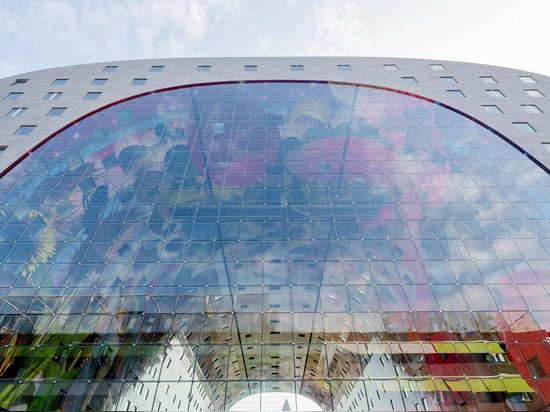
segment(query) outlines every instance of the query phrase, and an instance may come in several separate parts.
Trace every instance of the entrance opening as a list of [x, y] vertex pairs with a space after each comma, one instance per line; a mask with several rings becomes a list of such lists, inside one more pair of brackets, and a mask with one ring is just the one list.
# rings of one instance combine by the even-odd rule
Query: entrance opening
[[232, 412], [273, 411], [294, 411], [313, 412], [322, 411], [322, 408], [312, 400], [302, 395], [286, 392], [266, 392], [266, 393], [250, 395], [237, 402], [228, 410]]

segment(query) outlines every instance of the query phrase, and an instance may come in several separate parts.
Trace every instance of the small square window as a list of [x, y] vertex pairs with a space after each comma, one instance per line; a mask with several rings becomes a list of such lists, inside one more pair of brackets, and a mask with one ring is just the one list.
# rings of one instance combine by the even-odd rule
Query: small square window
[[1, 152], [5, 151], [8, 147], [9, 146], [3, 145], [1, 146], [0, 147], [0, 152]]
[[543, 113], [541, 109], [537, 106], [535, 105], [525, 104], [527, 105], [522, 105], [523, 109], [528, 113], [535, 114], [539, 114]]
[[154, 65], [150, 67], [150, 72], [161, 72], [163, 71], [165, 66], [161, 65]]
[[48, 92], [46, 96], [45, 95], [44, 100], [55, 100], [59, 98], [62, 94], [62, 92]]
[[539, 90], [535, 89], [526, 89], [525, 92], [531, 97], [544, 97], [544, 96]]
[[492, 89], [490, 90], [486, 90], [487, 94], [492, 97], [497, 98], [501, 98], [506, 96], [499, 90], [497, 89]]
[[337, 69], [340, 71], [351, 71], [351, 66], [347, 64], [343, 64], [341, 65], [337, 65]]
[[145, 78], [134, 78], [131, 83], [131, 85], [135, 86], [138, 85], [144, 85], [146, 83], [147, 79]]
[[28, 82], [29, 79], [18, 78], [20, 79], [16, 79], [13, 83], [12, 81], [11, 86], [20, 86]]
[[384, 64], [384, 69], [388, 71], [399, 71], [398, 66], [394, 64]]
[[532, 133], [536, 132], [535, 130], [529, 123], [525, 122], [515, 122], [513, 123], [517, 130], [523, 133]]
[[465, 97], [464, 93], [460, 90], [447, 90], [447, 94], [448, 93], [453, 96], [458, 97]]
[[480, 80], [485, 83], [492, 84], [496, 84], [497, 82], [495, 78], [491, 76], [479, 76]]
[[538, 82], [531, 76], [519, 76], [519, 78], [522, 82], [532, 84]]
[[502, 113], [502, 111], [498, 106], [494, 105], [484, 105], [482, 106], [487, 113], [494, 114], [498, 114]]
[[67, 83], [68, 79], [56, 79], [50, 84], [53, 85], [58, 86], [65, 85]]
[[29, 135], [36, 127], [36, 125], [23, 125], [19, 127], [15, 133], [17, 135]]
[[9, 94], [5, 96], [4, 100], [8, 100], [12, 101], [17, 100], [24, 94], [21, 92], [10, 92]]
[[98, 86], [106, 84], [106, 82], [109, 80], [105, 78], [95, 78], [91, 83], [91, 85], [95, 85]]
[[101, 92], [88, 92], [84, 97], [84, 99], [89, 100], [95, 100], [99, 98], [101, 94]]
[[304, 71], [304, 66], [302, 65], [292, 65], [290, 66], [291, 70], [292, 71]]
[[435, 71], [444, 71], [445, 69], [445, 67], [441, 64], [430, 64], [431, 69]]
[[118, 66], [108, 65], [110, 66], [105, 66], [102, 71], [105, 72], [115, 72], [117, 70]]
[[402, 80], [407, 84], [409, 84], [414, 85], [418, 83], [415, 77], [410, 77], [410, 76], [408, 77], [401, 77]]
[[28, 109], [24, 107], [14, 107], [16, 108], [12, 108], [6, 115], [8, 117], [16, 117], [20, 115], [26, 111]]
[[201, 65], [197, 66], [197, 71], [202, 72], [209, 72], [211, 68], [211, 66], [209, 65]]
[[244, 67], [244, 71], [250, 72], [255, 71], [257, 71], [257, 65], [245, 65]]
[[441, 76], [440, 78], [443, 82], [451, 84], [455, 84], [459, 82], [454, 78], [455, 77], [450, 76]]
[[47, 114], [47, 116], [51, 116], [53, 117], [62, 115], [66, 109], [66, 107], [54, 107], [50, 109], [50, 110]]

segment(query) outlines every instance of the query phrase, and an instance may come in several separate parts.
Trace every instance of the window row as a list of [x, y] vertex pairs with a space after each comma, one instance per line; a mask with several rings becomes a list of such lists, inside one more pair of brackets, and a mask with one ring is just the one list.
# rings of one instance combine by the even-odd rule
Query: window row
[[[483, 83], [492, 84], [500, 83], [492, 76], [486, 75], [482, 75], [478, 77]], [[522, 75], [517, 77], [524, 83], [530, 84], [539, 83], [534, 77], [527, 75]], [[61, 86], [66, 84], [70, 80], [65, 78], [57, 78], [52, 81], [51, 85]], [[20, 86], [25, 84], [30, 80], [25, 78], [17, 78], [11, 84], [11, 86]], [[306, 67], [302, 64], [290, 64], [290, 71], [304, 71]], [[148, 72], [161, 72], [165, 70], [165, 65], [152, 65]], [[446, 71], [445, 65], [440, 64], [430, 64], [430, 68], [434, 71]], [[385, 71], [399, 71], [398, 65], [394, 64], [383, 64]], [[197, 65], [196, 70], [200, 72], [209, 72], [213, 66], [209, 65]], [[118, 71], [118, 66], [112, 65], [103, 67], [102, 72], [107, 73]], [[352, 71], [352, 66], [347, 64], [337, 64], [338, 71]], [[258, 65], [248, 64], [243, 66], [243, 71], [258, 71]], [[441, 79], [452, 83], [458, 83], [454, 77], [450, 76], [442, 76]], [[91, 84], [98, 85], [103, 84], [109, 79], [97, 78]], [[416, 82], [415, 77], [401, 77], [407, 81]]]
[[[490, 97], [497, 98], [501, 98], [506, 97], [502, 91], [497, 89], [487, 89], [486, 92]], [[536, 89], [525, 89], [524, 91], [528, 96], [536, 98], [545, 97], [545, 95]], [[466, 97], [463, 91], [459, 89], [448, 89], [447, 92], [450, 95], [458, 97]], [[413, 83], [410, 80], [409, 83]]]
[[[441, 76], [440, 79], [443, 82], [449, 84], [459, 84], [458, 80], [453, 76]], [[493, 77], [491, 76], [479, 76], [479, 78], [483, 83], [490, 84], [495, 84], [499, 82]], [[400, 78], [406, 83], [414, 85], [419, 83], [416, 78], [412, 76], [404, 76]], [[518, 76], [522, 81], [529, 84], [538, 83], [533, 77], [529, 76]], [[387, 70], [391, 70], [389, 69], [386, 67]], [[497, 97], [502, 97], [501, 95]]]

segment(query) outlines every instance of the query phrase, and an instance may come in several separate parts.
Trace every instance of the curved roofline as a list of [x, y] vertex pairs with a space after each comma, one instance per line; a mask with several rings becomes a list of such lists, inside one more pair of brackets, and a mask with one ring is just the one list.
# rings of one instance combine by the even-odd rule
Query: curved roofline
[[515, 71], [524, 74], [530, 74], [550, 78], [550, 74], [548, 75], [519, 68], [489, 64], [457, 60], [452, 60], [433, 58], [416, 58], [392, 56], [362, 56], [342, 55], [340, 56], [241, 56], [230, 56], [232, 57], [215, 56], [203, 57], [205, 56], [187, 57], [167, 57], [138, 59], [120, 60], [112, 60], [72, 64], [64, 66], [56, 66], [25, 72], [18, 73], [0, 79], [3, 80], [52, 70], [72, 68], [78, 68], [86, 66], [117, 64], [139, 62], [182, 61], [214, 62], [212, 61], [257, 59], [268, 60], [301, 59], [313, 60], [332, 59], [330, 60], [340, 59], [389, 60], [396, 60], [422, 62], [429, 64], [448, 63], [501, 69]]
[[549, 174], [550, 174], [550, 169], [517, 144], [487, 124], [464, 112], [449, 105], [428, 97], [418, 94], [398, 89], [364, 83], [340, 81], [322, 80], [291, 80], [287, 79], [279, 80], [270, 79], [268, 80], [235, 80], [195, 83], [168, 87], [149, 91], [137, 94], [120, 99], [102, 106], [77, 118], [48, 136], [23, 154], [7, 167], [0, 172], [0, 178], [4, 177], [21, 162], [39, 148], [59, 134], [75, 124], [103, 110], [121, 103], [145, 96], [162, 92], [193, 87], [209, 86], [227, 84], [252, 83], [313, 83], [342, 85], [363, 87], [372, 89], [388, 91], [413, 97], [438, 105], [454, 112], [470, 120], [493, 133], [505, 141]]

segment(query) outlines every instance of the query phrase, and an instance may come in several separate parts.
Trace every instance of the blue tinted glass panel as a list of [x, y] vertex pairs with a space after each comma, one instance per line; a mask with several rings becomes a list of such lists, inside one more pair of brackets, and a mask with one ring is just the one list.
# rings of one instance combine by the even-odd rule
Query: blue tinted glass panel
[[22, 92], [12, 92], [10, 93], [4, 97], [4, 100], [11, 100], [11, 101], [19, 99], [23, 94]]
[[28, 135], [34, 130], [36, 126], [34, 125], [22, 125], [24, 126], [20, 126], [15, 133], [17, 135]]
[[89, 100], [93, 100], [97, 99], [101, 96], [101, 92], [88, 92], [84, 97], [84, 99]]
[[55, 107], [51, 109], [50, 110], [47, 115], [50, 116], [59, 116], [63, 114], [65, 112], [66, 108], [62, 107]]
[[56, 79], [50, 84], [53, 85], [59, 86], [61, 85], [65, 85], [68, 81], [68, 79]]

